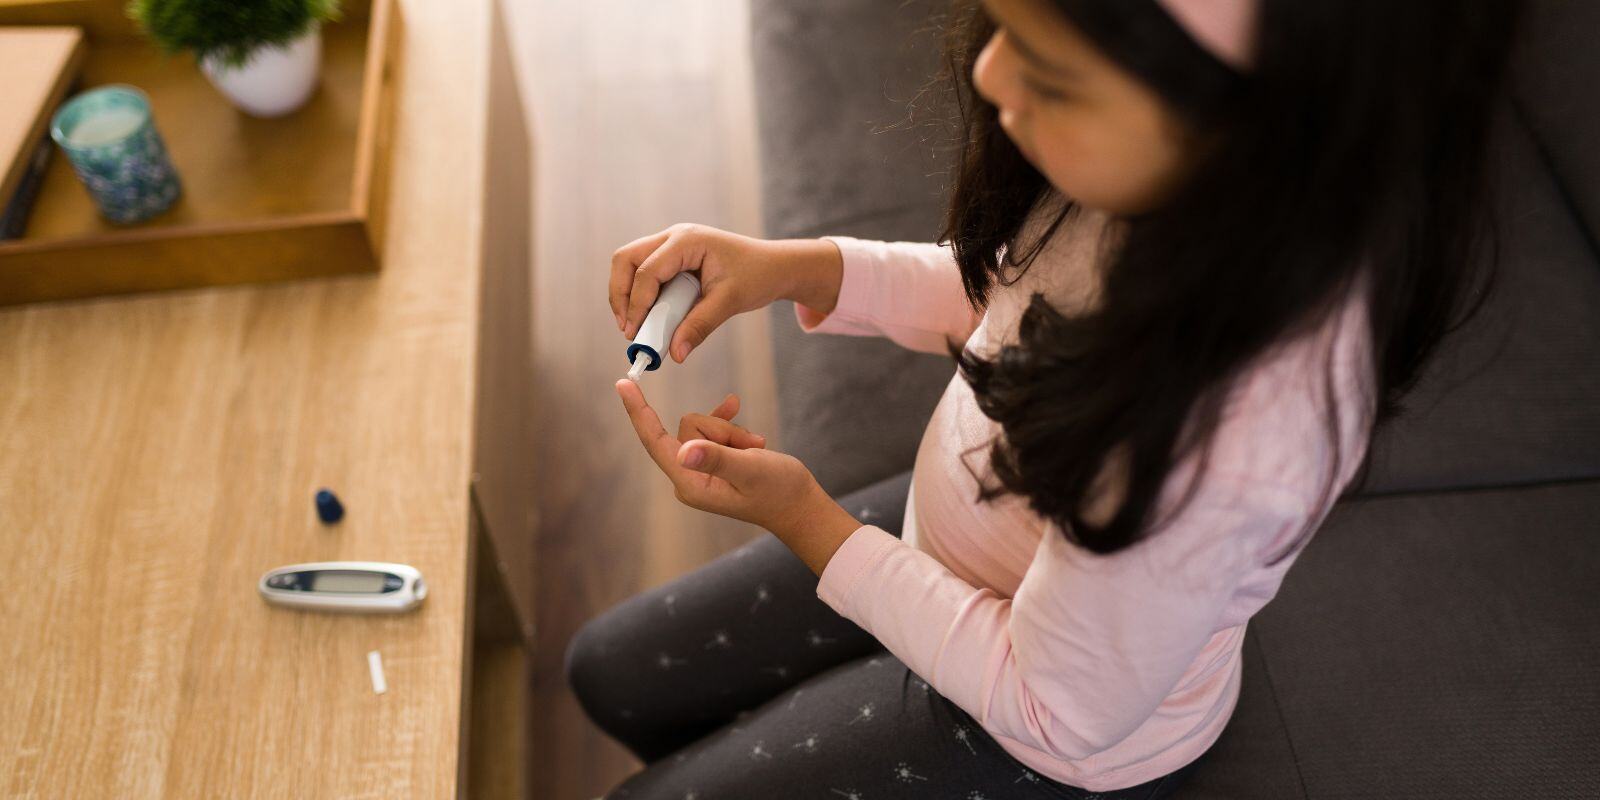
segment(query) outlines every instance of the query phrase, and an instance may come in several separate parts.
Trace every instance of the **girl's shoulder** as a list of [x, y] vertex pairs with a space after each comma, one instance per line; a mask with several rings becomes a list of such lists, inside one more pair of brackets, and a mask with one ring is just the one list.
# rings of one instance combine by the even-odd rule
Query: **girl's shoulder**
[[1322, 490], [1332, 482], [1335, 497], [1351, 479], [1365, 454], [1376, 413], [1375, 362], [1368, 310], [1369, 282], [1364, 269], [1333, 305], [1313, 325], [1305, 327], [1257, 355], [1233, 382], [1212, 446], [1214, 464], [1239, 478], [1272, 482], [1313, 503], [1326, 499]]
[[1373, 414], [1368, 373], [1371, 366], [1365, 295], [1355, 290], [1317, 326], [1260, 354], [1232, 383], [1222, 418], [1205, 447], [1177, 463], [1162, 490], [1155, 514], [1157, 519], [1182, 521], [1178, 528], [1150, 535], [1129, 555], [1155, 574], [1186, 575], [1202, 583], [1212, 580], [1212, 572], [1195, 573], [1191, 565], [1235, 564], [1261, 566], [1275, 558], [1309, 526], [1320, 522], [1355, 474], [1366, 453]]

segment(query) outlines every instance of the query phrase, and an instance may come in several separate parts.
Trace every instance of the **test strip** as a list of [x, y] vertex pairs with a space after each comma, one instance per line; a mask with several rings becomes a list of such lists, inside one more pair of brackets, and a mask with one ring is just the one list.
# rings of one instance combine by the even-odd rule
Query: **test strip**
[[367, 657], [374, 693], [380, 695], [386, 693], [387, 687], [383, 665], [379, 651], [374, 650], [368, 653]]

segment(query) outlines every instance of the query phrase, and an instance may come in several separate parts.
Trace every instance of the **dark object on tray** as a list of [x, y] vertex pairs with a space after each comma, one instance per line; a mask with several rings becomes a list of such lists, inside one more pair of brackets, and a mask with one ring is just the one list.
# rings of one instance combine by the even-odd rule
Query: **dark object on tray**
[[0, 215], [0, 240], [19, 238], [24, 230], [34, 200], [53, 152], [54, 146], [47, 136], [37, 142], [16, 187]]
[[76, 81], [84, 56], [84, 36], [78, 28], [61, 26], [0, 27], [0, 106], [0, 240], [21, 237], [40, 186], [49, 167], [54, 146], [48, 135], [48, 121]]

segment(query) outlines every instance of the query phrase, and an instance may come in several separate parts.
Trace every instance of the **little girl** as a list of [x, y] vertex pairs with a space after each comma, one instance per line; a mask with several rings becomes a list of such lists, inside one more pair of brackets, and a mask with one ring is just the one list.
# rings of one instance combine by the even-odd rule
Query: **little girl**
[[1483, 272], [1486, 140], [1517, 1], [1383, 0], [984, 0], [956, 24], [951, 64], [965, 134], [941, 245], [857, 240], [760, 241], [694, 225], [676, 225], [615, 252], [608, 297], [619, 328], [631, 338], [663, 284], [681, 270], [699, 271], [704, 293], [669, 348], [679, 362], [731, 315], [789, 298], [805, 331], [888, 337], [910, 349], [954, 355], [959, 367], [929, 422], [911, 473], [834, 502], [797, 459], [764, 449], [764, 439], [735, 425], [736, 397], [667, 431], [633, 382], [616, 387], [644, 447], [687, 505], [761, 525], [772, 534], [588, 624], [568, 651], [569, 680], [592, 718], [649, 764], [611, 798], [1162, 797], [1172, 792], [1224, 730], [1239, 694], [1245, 625], [1269, 600], [1337, 497], [1355, 481], [1374, 427], [1388, 420], [1441, 336], [1464, 316]]

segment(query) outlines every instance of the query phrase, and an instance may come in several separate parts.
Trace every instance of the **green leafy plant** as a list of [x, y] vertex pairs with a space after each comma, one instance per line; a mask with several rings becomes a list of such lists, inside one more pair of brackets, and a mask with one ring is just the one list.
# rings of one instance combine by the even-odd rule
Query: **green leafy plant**
[[230, 67], [242, 66], [252, 50], [263, 45], [283, 46], [303, 34], [314, 24], [337, 19], [339, 15], [339, 0], [130, 0], [126, 11], [161, 49], [170, 53], [191, 51], [199, 60], [214, 56]]

